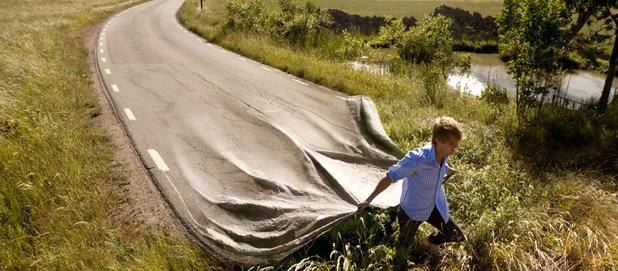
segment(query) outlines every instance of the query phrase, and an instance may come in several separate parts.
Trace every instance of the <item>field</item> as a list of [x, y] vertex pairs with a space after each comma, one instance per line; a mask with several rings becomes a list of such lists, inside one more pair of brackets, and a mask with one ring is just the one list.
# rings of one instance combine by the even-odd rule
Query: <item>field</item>
[[390, 16], [399, 17], [412, 16], [418, 19], [422, 18], [427, 14], [431, 12], [437, 7], [441, 5], [446, 5], [452, 7], [457, 7], [472, 12], [477, 12], [484, 16], [494, 16], [498, 13], [502, 6], [502, 1], [491, 1], [487, 0], [479, 1], [466, 0], [452, 1], [433, 1], [411, 0], [348, 0], [344, 1], [338, 0], [318, 0], [319, 6], [324, 8], [333, 9], [339, 9], [348, 13], [366, 16]]

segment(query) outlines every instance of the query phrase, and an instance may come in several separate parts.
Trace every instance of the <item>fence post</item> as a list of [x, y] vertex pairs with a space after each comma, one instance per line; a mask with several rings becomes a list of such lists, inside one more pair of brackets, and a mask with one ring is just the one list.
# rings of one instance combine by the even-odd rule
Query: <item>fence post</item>
[[200, 10], [203, 10], [203, 0], [200, 0]]
[[566, 97], [568, 92], [571, 79], [572, 74], [569, 74], [569, 77], [567, 83], [566, 89], [564, 95], [564, 97]]

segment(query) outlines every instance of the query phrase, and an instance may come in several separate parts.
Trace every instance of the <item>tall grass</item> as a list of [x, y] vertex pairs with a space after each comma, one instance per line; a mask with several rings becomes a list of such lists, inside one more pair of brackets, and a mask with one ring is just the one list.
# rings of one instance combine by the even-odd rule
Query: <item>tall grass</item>
[[[616, 193], [618, 184], [616, 176], [601, 169], [584, 167], [574, 171], [556, 164], [540, 168], [524, 160], [513, 143], [519, 127], [512, 103], [488, 96], [482, 99], [471, 97], [449, 90], [443, 81], [430, 78], [434, 73], [417, 69], [404, 76], [378, 76], [350, 69], [324, 53], [325, 48], [297, 48], [265, 36], [234, 32], [222, 32], [221, 27], [225, 15], [221, 7], [222, 0], [205, 0], [210, 9], [199, 12], [196, 0], [188, 0], [178, 15], [181, 22], [191, 30], [234, 51], [285, 71], [351, 95], [368, 95], [374, 100], [387, 134], [404, 150], [415, 148], [430, 138], [431, 121], [438, 115], [450, 115], [461, 121], [467, 136], [449, 163], [460, 171], [445, 184], [453, 216], [463, 227], [469, 241], [460, 244], [448, 245], [439, 261], [430, 261], [425, 255], [427, 245], [419, 241], [413, 249], [415, 263], [410, 267], [419, 270], [435, 269], [444, 270], [617, 270], [618, 225], [614, 219], [618, 213]], [[389, 257], [394, 254], [397, 227], [390, 210], [370, 210], [350, 219], [282, 261], [279, 265], [264, 270], [389, 270]], [[433, 230], [424, 224], [418, 233], [419, 239]], [[430, 94], [440, 98], [432, 102]], [[327, 48], [333, 44], [325, 42]]]
[[93, 120], [101, 112], [91, 85], [90, 71], [87, 63], [88, 51], [83, 44], [84, 30], [113, 13], [141, 2], [122, 0], [62, 1], [3, 0], [0, 4], [0, 233], [0, 270], [62, 270], [147, 269], [151, 270], [172, 269], [208, 269], [212, 261], [181, 237], [154, 229], [143, 229], [138, 222], [112, 218], [124, 199], [120, 187], [125, 177], [115, 165], [110, 137]]

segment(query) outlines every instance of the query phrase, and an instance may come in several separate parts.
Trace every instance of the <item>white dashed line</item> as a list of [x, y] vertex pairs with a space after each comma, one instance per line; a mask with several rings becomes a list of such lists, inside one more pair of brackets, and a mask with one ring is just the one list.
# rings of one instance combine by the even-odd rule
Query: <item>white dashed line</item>
[[155, 163], [160, 170], [166, 172], [164, 171], [169, 171], [169, 169], [162, 158], [156, 150], [152, 149], [148, 149], [148, 152]]
[[114, 84], [111, 86], [113, 91], [119, 93], [117, 92], [121, 92], [120, 91], [117, 85]]
[[101, 61], [103, 62], [107, 62], [107, 59], [105, 57], [101, 57]]
[[109, 75], [110, 73], [111, 75], [111, 71], [108, 69], [103, 70], [105, 71], [105, 73]]
[[104, 50], [102, 49], [100, 49], [100, 53], [104, 53]]
[[127, 115], [128, 119], [131, 120], [135, 121], [136, 119], [133, 113], [129, 108], [125, 108], [124, 110], [126, 115]]
[[237, 58], [243, 61], [246, 61], [246, 59], [241, 57], [239, 57]]
[[103, 43], [101, 42], [100, 41], [99, 46], [103, 46]]
[[268, 71], [272, 71], [273, 70], [266, 67], [260, 67], [263, 69]]
[[306, 85], [310, 85], [306, 83], [296, 79], [291, 79], [294, 81], [301, 84]]

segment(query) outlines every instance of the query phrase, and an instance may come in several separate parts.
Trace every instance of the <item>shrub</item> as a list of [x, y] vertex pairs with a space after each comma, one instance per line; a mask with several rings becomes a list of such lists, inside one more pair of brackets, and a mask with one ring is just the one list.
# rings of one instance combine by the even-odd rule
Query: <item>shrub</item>
[[427, 16], [424, 20], [420, 21], [418, 25], [412, 28], [404, 34], [400, 41], [396, 43], [397, 51], [401, 58], [409, 62], [418, 64], [425, 63], [435, 63], [441, 66], [446, 66], [453, 53], [452, 49], [453, 41], [449, 28], [452, 21], [441, 15], [435, 16]]
[[344, 30], [342, 33], [343, 39], [341, 46], [336, 50], [338, 57], [345, 59], [355, 59], [359, 57], [364, 53], [365, 43], [359, 37], [348, 32]]
[[481, 98], [482, 99], [488, 103], [495, 106], [507, 104], [509, 103], [509, 99], [507, 94], [507, 90], [494, 84], [490, 84], [482, 91]]
[[231, 29], [243, 31], [249, 31], [249, 30], [260, 33], [264, 31], [268, 24], [265, 14], [264, 0], [251, 0], [247, 2], [243, 1], [233, 1], [226, 3], [225, 8], [227, 13], [225, 27]]
[[274, 17], [274, 34], [279, 37], [289, 42], [294, 45], [301, 46], [313, 45], [319, 31], [332, 23], [332, 19], [329, 14], [324, 11], [320, 10], [316, 3], [310, 0], [304, 2], [304, 5], [300, 2], [296, 0], [279, 0], [281, 12]]
[[389, 21], [388, 25], [382, 26], [380, 27], [378, 36], [375, 37], [372, 43], [374, 47], [389, 47], [396, 44], [399, 41], [403, 39], [406, 32], [407, 27], [406, 26], [401, 18], [397, 18]]
[[532, 159], [538, 167], [556, 165], [572, 168], [595, 168], [608, 173], [616, 173], [618, 162], [618, 134], [615, 123], [618, 119], [615, 112], [618, 111], [613, 105], [609, 110], [613, 112], [603, 115], [597, 115], [594, 111], [580, 110], [576, 111], [557, 106], [550, 105], [537, 118], [519, 125], [515, 132], [514, 137], [517, 141], [518, 150], [522, 156]]

